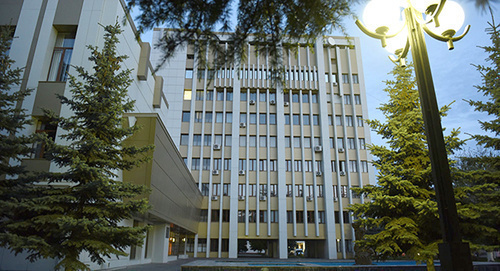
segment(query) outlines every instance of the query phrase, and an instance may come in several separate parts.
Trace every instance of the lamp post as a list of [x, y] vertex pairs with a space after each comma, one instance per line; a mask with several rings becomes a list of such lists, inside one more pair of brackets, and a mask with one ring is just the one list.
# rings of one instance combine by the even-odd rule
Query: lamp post
[[[375, 31], [371, 31], [358, 20], [356, 23], [361, 30], [370, 37], [380, 39], [383, 47], [386, 47], [391, 38], [395, 38], [407, 31], [407, 37], [398, 49], [394, 51], [396, 57], [391, 56], [391, 61], [399, 65], [405, 65], [405, 58], [411, 49], [415, 70], [428, 145], [429, 149], [434, 185], [437, 199], [443, 243], [439, 244], [439, 250], [441, 269], [447, 271], [473, 270], [468, 243], [462, 242], [458, 224], [458, 217], [446, 149], [443, 136], [441, 123], [424, 36], [424, 32], [436, 39], [448, 43], [448, 48], [453, 50], [453, 42], [462, 39], [468, 31], [469, 25], [461, 36], [454, 37], [456, 30], [446, 28], [440, 35], [433, 32], [427, 24], [434, 24], [438, 31], [441, 24], [439, 15], [447, 13], [447, 5], [454, 7], [459, 4], [450, 1], [442, 0], [437, 3], [426, 5], [425, 13], [429, 19], [424, 21], [422, 14], [410, 0], [406, 0], [406, 5], [401, 5], [401, 1], [375, 0], [369, 4], [365, 13], [374, 13], [386, 21], [376, 26]], [[395, 7], [386, 4], [396, 4], [396, 11], [403, 9], [404, 20], [399, 31], [391, 32], [391, 18], [399, 18], [401, 14], [378, 14], [369, 8], [382, 3], [383, 13]], [[463, 11], [451, 11], [452, 15], [456, 15]], [[426, 2], [419, 0], [419, 3]]]

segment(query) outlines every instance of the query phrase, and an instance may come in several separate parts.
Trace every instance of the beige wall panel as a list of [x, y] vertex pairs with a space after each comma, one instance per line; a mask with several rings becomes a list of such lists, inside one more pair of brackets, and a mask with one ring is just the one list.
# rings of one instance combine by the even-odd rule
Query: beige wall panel
[[59, 99], [56, 95], [63, 95], [66, 86], [66, 82], [39, 82], [36, 92], [35, 101], [33, 108], [33, 112], [32, 115], [37, 116], [43, 116], [44, 114], [42, 108], [53, 110], [58, 116], [61, 108], [61, 103]]

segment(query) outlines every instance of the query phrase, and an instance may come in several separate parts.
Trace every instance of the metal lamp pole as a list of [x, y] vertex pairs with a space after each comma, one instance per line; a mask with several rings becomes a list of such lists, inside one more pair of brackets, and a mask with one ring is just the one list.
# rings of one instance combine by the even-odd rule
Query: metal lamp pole
[[[439, 251], [441, 270], [448, 271], [473, 271], [469, 244], [462, 241], [459, 229], [459, 223], [452, 182], [439, 113], [425, 41], [423, 28], [420, 22], [424, 21], [421, 14], [410, 4], [404, 11], [406, 24], [408, 31], [408, 40], [407, 45], [399, 59], [400, 63], [404, 63], [404, 58], [408, 50], [408, 44], [412, 54], [419, 93], [431, 163], [433, 180], [438, 204], [440, 223], [443, 239], [443, 243], [439, 244]], [[383, 47], [386, 39], [396, 35], [386, 36], [387, 28], [381, 27], [377, 33], [370, 32], [357, 20], [357, 24], [365, 34], [382, 40]], [[468, 32], [468, 26], [466, 32], [459, 37], [454, 38], [450, 36], [446, 37], [432, 33], [427, 28], [425, 31], [433, 37], [439, 40], [448, 42], [449, 48], [453, 49], [453, 42], [462, 38]], [[441, 1], [441, 9], [445, 1]]]

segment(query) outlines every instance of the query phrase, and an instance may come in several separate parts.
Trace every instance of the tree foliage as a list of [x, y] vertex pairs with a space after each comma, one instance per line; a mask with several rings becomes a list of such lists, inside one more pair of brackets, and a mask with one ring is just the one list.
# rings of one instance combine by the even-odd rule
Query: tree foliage
[[118, 180], [119, 171], [131, 169], [147, 159], [146, 153], [153, 148], [151, 146], [143, 147], [125, 146], [122, 141], [136, 132], [138, 127], [122, 128], [122, 114], [132, 110], [134, 102], [128, 99], [127, 89], [131, 83], [130, 70], [121, 70], [120, 65], [126, 57], [116, 54], [117, 35], [121, 33], [119, 25], [105, 26], [104, 47], [100, 52], [97, 47], [88, 46], [91, 52], [89, 59], [93, 66], [93, 73], [88, 72], [82, 67], [75, 67], [81, 82], [76, 76], [69, 75], [72, 98], [59, 96], [62, 103], [70, 108], [74, 115], [66, 117], [59, 117], [50, 112], [47, 117], [58, 124], [58, 129], [64, 129], [64, 134], [60, 137], [67, 142], [59, 145], [46, 138], [46, 151], [48, 159], [61, 169], [56, 172], [46, 172], [38, 175], [39, 180], [48, 183], [43, 186], [36, 186], [31, 189], [31, 198], [21, 202], [18, 212], [23, 218], [8, 225], [10, 231], [20, 237], [8, 247], [16, 253], [24, 251], [29, 253], [28, 259], [33, 260], [41, 258], [56, 258], [61, 260], [55, 268], [63, 267], [67, 270], [83, 270], [87, 268], [79, 259], [81, 253], [88, 253], [92, 261], [101, 264], [110, 255], [126, 255], [125, 248], [134, 245], [141, 245], [146, 228], [142, 227], [128, 227], [121, 224], [124, 219], [129, 219], [135, 214], [145, 212], [148, 207], [146, 199], [134, 199], [146, 192], [146, 188]]
[[[373, 163], [378, 171], [378, 185], [355, 189], [357, 193], [362, 193], [370, 199], [362, 204], [354, 204], [351, 208], [357, 218], [356, 223], [367, 230], [363, 240], [356, 241], [358, 246], [373, 249], [380, 259], [385, 259], [392, 256], [398, 256], [404, 253], [415, 260], [426, 262], [429, 270], [433, 270], [433, 260], [438, 251], [438, 243], [441, 239], [436, 198], [431, 177], [431, 167], [423, 120], [416, 83], [413, 73], [413, 66], [395, 67], [391, 73], [395, 79], [386, 81], [387, 87], [383, 90], [389, 94], [389, 101], [379, 107], [386, 118], [386, 122], [375, 120], [368, 121], [369, 126], [386, 141], [386, 145], [372, 145], [368, 148], [376, 158]], [[453, 130], [445, 139], [447, 149], [450, 153], [460, 147], [464, 143], [457, 138], [458, 130]], [[449, 109], [449, 106], [444, 106], [440, 112], [443, 117]]]
[[[220, 67], [227, 63], [239, 63], [246, 58], [246, 45], [250, 40], [256, 47], [256, 52], [264, 52], [270, 56], [270, 65], [275, 68], [275, 72], [279, 70], [282, 47], [295, 44], [300, 40], [304, 43], [312, 44], [315, 39], [335, 28], [343, 29], [341, 22], [343, 18], [353, 15], [350, 7], [357, 1], [337, 0], [250, 0], [246, 1], [214, 0], [207, 1], [203, 0], [178, 1], [174, 0], [128, 0], [128, 7], [131, 9], [137, 6], [141, 13], [136, 19], [140, 33], [159, 25], [173, 28], [171, 32], [166, 32], [157, 46], [164, 52], [163, 62], [172, 56], [179, 47], [188, 43], [198, 42], [195, 48], [199, 65], [203, 67], [206, 63], [205, 55], [207, 51], [211, 52], [215, 55], [213, 66]], [[219, 37], [215, 32], [229, 32], [229, 40], [227, 49], [219, 45]], [[232, 17], [237, 17], [236, 25], [232, 25]]]
[[479, 121], [481, 129], [489, 134], [477, 134], [472, 136], [484, 149], [475, 153], [463, 155], [459, 158], [458, 168], [462, 174], [457, 180], [457, 196], [460, 203], [467, 208], [468, 212], [474, 215], [473, 219], [467, 220], [463, 223], [466, 228], [465, 237], [473, 243], [476, 249], [485, 249], [489, 251], [500, 247], [500, 137], [500, 24], [495, 24], [493, 13], [490, 8], [492, 18], [486, 31], [490, 35], [491, 45], [481, 47], [490, 56], [486, 59], [489, 65], [474, 65], [481, 74], [483, 83], [475, 88], [486, 97], [486, 101], [468, 101], [470, 105], [474, 107], [476, 111], [488, 113], [490, 120]]

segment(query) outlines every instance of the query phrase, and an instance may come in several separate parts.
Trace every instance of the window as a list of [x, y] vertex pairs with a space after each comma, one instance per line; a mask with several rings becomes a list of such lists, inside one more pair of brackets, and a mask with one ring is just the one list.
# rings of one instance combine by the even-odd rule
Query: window
[[334, 148], [334, 138], [330, 137], [329, 140], [331, 150], [332, 149]]
[[307, 211], [307, 223], [315, 223], [314, 211]]
[[248, 211], [248, 222], [250, 223], [254, 223], [256, 222], [257, 214], [256, 216], [256, 212], [255, 210], [252, 210]]
[[287, 184], [286, 186], [287, 190], [287, 192], [286, 196], [288, 197], [292, 197], [293, 193], [293, 189], [291, 184]]
[[256, 147], [256, 136], [249, 136], [249, 147]]
[[250, 113], [250, 124], [256, 124], [257, 122], [257, 117], [255, 113]]
[[246, 160], [244, 159], [239, 159], [239, 170], [246, 170]]
[[238, 222], [241, 223], [245, 223], [246, 218], [245, 211], [246, 210], [238, 210]]
[[275, 160], [270, 160], [269, 163], [269, 170], [272, 171], [276, 171], [277, 169], [277, 161]]
[[210, 160], [212, 159], [208, 158], [203, 158], [202, 163], [202, 170], [210, 170]]
[[245, 184], [239, 184], [238, 187], [238, 195], [241, 196], [245, 196], [246, 194]]
[[363, 117], [361, 116], [356, 116], [357, 122], [357, 126], [359, 127], [363, 127], [364, 123], [363, 121]]
[[232, 123], [233, 118], [232, 113], [233, 112], [226, 112], [226, 117], [225, 122], [228, 123]]
[[[222, 211], [222, 222], [229, 222], [230, 215], [230, 211], [226, 209], [225, 209], [223, 210]], [[223, 240], [225, 240], [224, 238]]]
[[274, 113], [270, 113], [269, 116], [269, 124], [274, 125], [276, 125], [276, 114]]
[[339, 161], [339, 171], [345, 171], [345, 161]]
[[227, 92], [226, 90], [226, 101], [233, 101], [233, 92], [228, 90]]
[[208, 220], [208, 210], [204, 209], [202, 209], [200, 213], [200, 222], [207, 222]]
[[319, 115], [313, 115], [313, 125], [319, 125]]
[[266, 98], [267, 96], [265, 91], [261, 91], [260, 93], [259, 91], [259, 101], [262, 102], [266, 102]]
[[345, 116], [346, 124], [346, 126], [350, 126], [350, 127], [354, 126], [353, 123], [353, 116]]
[[317, 197], [322, 197], [324, 196], [323, 189], [323, 185], [318, 184], [317, 186], [316, 184], [316, 193]]
[[276, 101], [276, 93], [275, 92], [271, 92], [270, 91], [269, 96], [270, 101]]
[[187, 134], [181, 134], [180, 146], [181, 145], [188, 145], [189, 143], [189, 135]]
[[314, 137], [314, 146], [321, 146], [320, 137]]
[[286, 166], [286, 171], [292, 171], [292, 161], [290, 160], [285, 160]]
[[259, 146], [262, 147], [267, 147], [267, 138], [264, 136], [260, 136], [259, 139]]
[[192, 98], [192, 91], [188, 89], [185, 89], [184, 92], [183, 99], [186, 100], [191, 100]]
[[185, 78], [188, 79], [192, 79], [193, 77], [193, 70], [191, 69], [186, 69]]
[[206, 112], [205, 115], [205, 123], [211, 123], [213, 119], [213, 113], [211, 112]]
[[350, 172], [358, 172], [358, 164], [356, 160], [350, 160], [349, 162], [349, 166]]
[[221, 112], [216, 112], [216, 123], [222, 123], [223, 121], [223, 113]]
[[200, 158], [193, 158], [192, 161], [191, 170], [199, 170], [200, 168]]
[[270, 136], [269, 147], [277, 147], [277, 137], [275, 136]]
[[225, 146], [232, 146], [232, 136], [230, 135], [225, 135]]
[[279, 218], [279, 214], [277, 210], [271, 210], [271, 221], [269, 222], [274, 223], [278, 223]]
[[203, 114], [204, 113], [200, 111], [196, 111], [195, 114], [195, 116], [194, 121], [198, 123], [201, 122], [202, 122]]
[[305, 161], [304, 162], [304, 171], [307, 172], [312, 172], [312, 162], [311, 160], [307, 160]]
[[246, 123], [247, 121], [247, 117], [246, 113], [240, 113], [240, 123]]
[[190, 122], [190, 112], [188, 111], [183, 111], [182, 116], [182, 122]]
[[293, 218], [293, 211], [287, 211], [287, 223], [293, 223], [294, 219]]
[[265, 223], [267, 223], [267, 211], [263, 210], [260, 210], [259, 217], [260, 222]]
[[368, 162], [366, 161], [361, 161], [361, 172], [365, 172], [364, 173], [368, 172]]
[[354, 101], [356, 105], [360, 105], [361, 103], [361, 98], [359, 94], [355, 94], [354, 97]]
[[344, 103], [348, 105], [352, 104], [351, 95], [347, 95], [349, 94], [345, 95], [344, 96]]
[[307, 93], [303, 93], [302, 96], [302, 102], [305, 103], [309, 103], [309, 94]]
[[188, 238], [186, 244], [186, 252], [193, 253], [194, 251], [194, 239], [190, 238]]
[[358, 74], [352, 74], [352, 78], [353, 84], [359, 84], [359, 78]]
[[315, 170], [316, 172], [320, 172], [324, 171], [322, 169], [322, 161], [320, 160], [315, 160]]
[[255, 159], [250, 159], [249, 161], [249, 165], [248, 170], [252, 171], [256, 171], [257, 169], [257, 160]]
[[[308, 115], [303, 115], [303, 124], [306, 125], [310, 125], [310, 116]], [[295, 120], [294, 123], [295, 125]]]
[[318, 211], [318, 224], [324, 224], [326, 221], [325, 212], [323, 211]]
[[[213, 183], [212, 186], [212, 196], [220, 196], [220, 184], [217, 183]], [[213, 217], [212, 220], [215, 220]], [[218, 221], [218, 218], [217, 219]]]
[[220, 170], [221, 168], [222, 159], [220, 158], [214, 158], [213, 161], [213, 169], [216, 170]]
[[299, 93], [295, 92], [293, 92], [292, 95], [292, 102], [297, 103], [299, 102]]
[[260, 115], [259, 113], [259, 124], [262, 124], [263, 125], [267, 123], [267, 117], [265, 113], [261, 113]]
[[218, 250], [218, 241], [220, 240], [216, 239], [210, 239], [210, 252], [217, 252]]
[[294, 137], [293, 139], [294, 143], [294, 147], [296, 148], [300, 148], [301, 146], [301, 142], [300, 137]]
[[342, 74], [342, 81], [343, 83], [348, 84], [349, 82], [349, 75], [347, 74]]
[[250, 92], [250, 100], [256, 101], [257, 99], [257, 93], [255, 92]]
[[247, 93], [246, 91], [242, 91], [240, 95], [240, 101], [247, 101]]
[[316, 93], [312, 93], [311, 97], [312, 103], [318, 103], [318, 94]]
[[291, 140], [289, 136], [285, 136], [285, 147], [290, 148], [291, 146]]
[[295, 196], [298, 197], [303, 197], [303, 185], [301, 184], [297, 184], [299, 185], [295, 185]]
[[259, 162], [259, 171], [267, 171], [267, 160], [265, 159], [260, 159]]
[[203, 90], [196, 90], [196, 100], [201, 101], [203, 100], [204, 92]]
[[260, 184], [259, 187], [259, 195], [263, 196], [267, 196], [267, 184]]
[[343, 125], [342, 116], [338, 115], [336, 115], [335, 118], [336, 124], [337, 126], [341, 126]]
[[209, 184], [207, 183], [202, 183], [201, 190], [202, 195], [204, 196], [208, 196], [209, 194]]
[[[303, 144], [304, 144], [304, 148], [311, 148], [311, 138], [309, 137], [304, 137]], [[297, 139], [299, 139], [298, 137]]]
[[204, 69], [201, 69], [197, 70], [197, 75], [198, 79], [204, 79], [205, 77], [205, 71]]
[[215, 135], [214, 138], [214, 144], [222, 145], [222, 135]]
[[75, 33], [60, 33], [57, 37], [56, 42], [53, 53], [48, 76], [47, 81], [58, 81], [63, 82], [67, 80], [73, 48], [75, 40]]
[[216, 100], [219, 101], [223, 101], [224, 99], [224, 91], [222, 90], [216, 90]]
[[241, 136], [240, 134], [239, 140], [240, 138], [239, 142], [239, 146], [241, 147], [245, 147], [246, 145], [246, 136]]
[[249, 184], [248, 187], [249, 196], [252, 197], [256, 197], [257, 195], [257, 185], [255, 184]]
[[[48, 138], [52, 139], [52, 141], [54, 141], [56, 137], [57, 125], [50, 124], [49, 122], [43, 121], [39, 121], [37, 124], [37, 129], [35, 133], [40, 134], [40, 133], [44, 133], [46, 134]], [[33, 158], [45, 158], [45, 144], [44, 142], [40, 142], [36, 144], [34, 149]]]
[[332, 160], [331, 163], [332, 172], [336, 172], [336, 164], [334, 160]]
[[313, 185], [306, 185], [306, 195], [310, 197], [313, 197], [314, 196]]
[[333, 117], [334, 116], [330, 115], [328, 117], [328, 123], [329, 125], [333, 125]]
[[212, 101], [213, 99], [213, 90], [207, 90], [206, 93], [206, 100], [208, 101]]
[[276, 197], [278, 192], [278, 189], [277, 184], [271, 184], [269, 188], [270, 188], [270, 196], [272, 197]]
[[304, 223], [304, 212], [302, 211], [296, 211], [296, 223]]
[[225, 158], [224, 161], [224, 170], [231, 170], [231, 158]]
[[195, 134], [197, 135], [193, 135], [193, 146], [201, 146], [201, 135], [199, 134]]
[[348, 138], [347, 140], [347, 144], [349, 149], [355, 149], [356, 147], [355, 138]]
[[364, 138], [359, 138], [359, 148], [362, 149], [366, 149], [366, 145], [365, 140]]
[[293, 124], [296, 125], [300, 125], [300, 115], [296, 114], [294, 114], [293, 117]]
[[337, 148], [344, 148], [344, 142], [343, 138], [337, 138]]
[[302, 161], [300, 160], [295, 160], [294, 163], [294, 171], [299, 172], [303, 171], [302, 170]]
[[[341, 185], [341, 196], [342, 198], [346, 198], [347, 196], [348, 191], [348, 187], [345, 185]], [[344, 221], [345, 223], [345, 218]]]
[[290, 123], [290, 115], [288, 114], [283, 115], [285, 116], [285, 125], [289, 125]]

